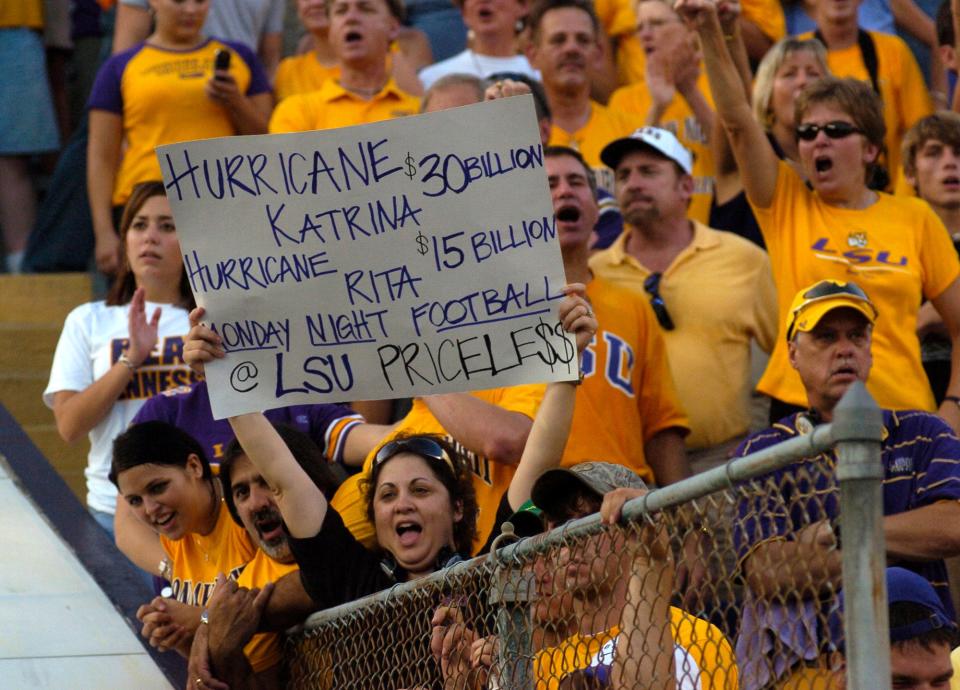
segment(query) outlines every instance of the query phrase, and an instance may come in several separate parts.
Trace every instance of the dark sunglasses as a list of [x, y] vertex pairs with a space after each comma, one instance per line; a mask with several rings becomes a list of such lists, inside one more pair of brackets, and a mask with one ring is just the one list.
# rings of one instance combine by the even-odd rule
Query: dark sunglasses
[[402, 452], [410, 452], [419, 456], [444, 462], [456, 474], [452, 461], [444, 448], [433, 439], [425, 437], [412, 437], [394, 440], [385, 444], [376, 452], [372, 467], [376, 467]]
[[804, 123], [796, 127], [796, 135], [798, 139], [809, 141], [814, 141], [821, 129], [829, 139], [841, 139], [849, 136], [855, 133], [861, 134], [864, 132], [855, 125], [851, 123], [843, 121], [832, 121], [823, 125], [819, 125], [812, 123]]
[[662, 277], [662, 273], [653, 273], [644, 280], [644, 290], [650, 295], [650, 303], [661, 327], [665, 330], [675, 330], [675, 325], [667, 309], [664, 301], [659, 292], [659, 287]]
[[843, 283], [826, 280], [820, 282], [804, 293], [802, 298], [806, 301], [799, 306], [802, 308], [810, 301], [836, 295], [849, 295], [870, 302], [869, 298], [863, 290], [857, 285], [851, 282]]

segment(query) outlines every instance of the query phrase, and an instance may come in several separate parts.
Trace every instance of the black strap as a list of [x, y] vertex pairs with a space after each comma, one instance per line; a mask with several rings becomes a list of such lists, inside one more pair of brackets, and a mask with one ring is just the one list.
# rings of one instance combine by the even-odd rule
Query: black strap
[[[858, 29], [857, 41], [863, 62], [867, 70], [873, 88], [882, 101], [882, 95], [880, 89], [878, 75], [879, 63], [875, 43], [870, 33], [862, 29]], [[824, 46], [828, 46], [821, 32], [818, 28], [814, 35]]]

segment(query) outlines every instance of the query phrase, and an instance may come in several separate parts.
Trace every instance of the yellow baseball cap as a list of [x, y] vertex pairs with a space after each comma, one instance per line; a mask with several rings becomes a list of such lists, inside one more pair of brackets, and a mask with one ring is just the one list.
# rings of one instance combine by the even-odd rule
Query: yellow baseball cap
[[870, 324], [874, 324], [879, 314], [875, 306], [866, 293], [856, 283], [833, 280], [822, 280], [798, 292], [793, 301], [788, 315], [786, 336], [789, 342], [797, 331], [810, 332], [828, 312], [838, 308], [851, 308], [862, 314]]

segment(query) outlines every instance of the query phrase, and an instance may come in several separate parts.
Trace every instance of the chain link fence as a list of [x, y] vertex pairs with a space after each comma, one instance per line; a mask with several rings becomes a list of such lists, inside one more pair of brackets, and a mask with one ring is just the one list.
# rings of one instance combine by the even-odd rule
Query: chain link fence
[[[627, 689], [831, 688], [845, 666], [847, 688], [888, 688], [890, 680], [882, 567], [880, 432], [879, 411], [860, 386], [839, 407], [833, 424], [627, 503], [620, 527], [602, 527], [597, 514], [569, 522], [543, 535], [510, 544], [490, 556], [462, 563], [423, 579], [313, 616], [286, 642], [292, 688], [555, 690], [606, 688]], [[846, 626], [838, 610], [837, 592], [844, 587]]]

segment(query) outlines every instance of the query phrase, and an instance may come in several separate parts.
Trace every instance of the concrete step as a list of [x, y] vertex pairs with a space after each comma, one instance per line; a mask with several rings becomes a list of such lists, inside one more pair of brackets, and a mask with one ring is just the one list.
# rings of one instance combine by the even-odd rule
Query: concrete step
[[53, 412], [42, 402], [42, 393], [48, 380], [48, 372], [40, 371], [30, 371], [22, 372], [18, 371], [0, 370], [0, 399], [21, 426], [25, 427], [35, 425], [51, 424], [53, 420]]
[[32, 275], [0, 275], [0, 399], [36, 445], [55, 467], [81, 501], [85, 498], [85, 481], [83, 475], [90, 443], [85, 439], [68, 446], [60, 437], [56, 429], [53, 414], [42, 402], [42, 393], [47, 383], [55, 349], [67, 314], [75, 307], [92, 299], [91, 279], [87, 274], [36, 274]]
[[22, 373], [27, 372], [48, 374], [52, 363], [55, 350], [62, 328], [62, 322], [57, 324], [40, 324], [0, 321], [0, 372]]
[[56, 324], [61, 327], [67, 314], [75, 307], [92, 299], [91, 279], [87, 274], [76, 273], [56, 274], [0, 275], [0, 322]]

